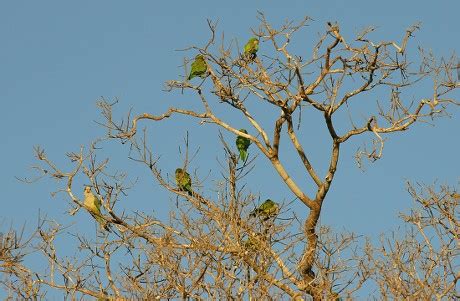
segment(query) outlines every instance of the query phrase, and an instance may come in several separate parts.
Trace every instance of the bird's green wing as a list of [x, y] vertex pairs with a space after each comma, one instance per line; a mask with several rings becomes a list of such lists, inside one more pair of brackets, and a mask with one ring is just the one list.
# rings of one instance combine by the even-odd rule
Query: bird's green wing
[[179, 168], [176, 170], [175, 177], [176, 175], [176, 183], [180, 190], [187, 191], [189, 195], [192, 195], [192, 183], [190, 175], [185, 171]]
[[259, 207], [260, 212], [264, 214], [265, 215], [271, 215], [275, 214], [278, 210], [278, 205], [274, 202], [272, 200], [268, 199]]
[[249, 139], [245, 138], [241, 136], [238, 136], [236, 140], [236, 145], [238, 150], [240, 154], [240, 158], [243, 162], [246, 160], [247, 154], [247, 150], [249, 146], [250, 142]]
[[189, 74], [188, 80], [190, 80], [195, 77], [197, 76], [204, 77], [207, 71], [207, 64], [202, 55], [198, 55], [195, 59], [191, 66], [190, 76]]
[[192, 186], [191, 179], [190, 175], [186, 172], [184, 172], [184, 175], [182, 179], [182, 183], [181, 186], [184, 187], [182, 188], [190, 194], [188, 195], [192, 195]]
[[101, 209], [100, 211], [101, 205], [101, 200], [95, 196], [94, 197], [94, 204], [96, 209], [99, 214], [101, 214]]
[[248, 154], [246, 153], [248, 152], [242, 149], [240, 149], [239, 152], [239, 159], [240, 159], [244, 162], [245, 162]]
[[[236, 141], [235, 143], [240, 154], [240, 156], [239, 158], [244, 162], [246, 159], [247, 155], [247, 151], [249, 147], [251, 142], [249, 139], [242, 136], [237, 136]], [[247, 131], [244, 129], [240, 129], [240, 132], [247, 134]]]
[[265, 218], [263, 219], [269, 219], [269, 218], [277, 215], [279, 211], [279, 205], [275, 202], [269, 199], [268, 199], [252, 212], [251, 212], [250, 216], [253, 216], [257, 215], [263, 217]]
[[259, 42], [257, 38], [253, 37], [254, 38], [250, 38], [244, 47], [244, 50], [245, 54], [256, 54], [259, 48]]
[[87, 209], [89, 212], [96, 220], [100, 225], [100, 227], [108, 231], [110, 231], [110, 229], [107, 222], [102, 218], [101, 209], [101, 200], [90, 191], [90, 189], [86, 188], [85, 191], [85, 195], [84, 204]]

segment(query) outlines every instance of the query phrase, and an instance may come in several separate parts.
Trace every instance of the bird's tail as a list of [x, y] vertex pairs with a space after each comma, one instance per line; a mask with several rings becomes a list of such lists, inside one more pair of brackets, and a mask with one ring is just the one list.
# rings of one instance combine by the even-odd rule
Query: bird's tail
[[107, 231], [110, 231], [110, 228], [107, 222], [108, 221], [106, 221], [100, 216], [95, 216], [96, 220], [99, 224], [102, 230], [103, 229]]
[[240, 159], [244, 162], [246, 161], [247, 153], [245, 150], [240, 150]]
[[188, 193], [191, 197], [193, 193], [191, 186], [188, 186], [188, 184], [185, 188], [185, 189]]

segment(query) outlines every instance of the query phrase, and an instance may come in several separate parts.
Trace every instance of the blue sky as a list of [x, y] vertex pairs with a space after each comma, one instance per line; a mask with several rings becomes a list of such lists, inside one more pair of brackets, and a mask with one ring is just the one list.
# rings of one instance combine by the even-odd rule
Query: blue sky
[[[68, 208], [67, 199], [62, 196], [51, 198], [50, 193], [58, 187], [54, 181], [44, 180], [27, 186], [14, 178], [31, 176], [30, 167], [35, 164], [33, 146], [40, 145], [46, 150], [49, 157], [62, 167], [71, 168], [65, 158], [65, 152], [77, 151], [105, 132], [93, 121], [101, 119], [94, 103], [101, 97], [121, 100], [116, 112], [123, 115], [131, 106], [135, 112], [161, 113], [172, 104], [198, 102], [195, 96], [163, 92], [165, 80], [177, 79], [184, 71], [180, 66], [186, 53], [174, 50], [204, 43], [209, 35], [206, 19], [219, 20], [218, 32], [225, 32], [226, 41], [236, 37], [242, 44], [250, 35], [250, 27], [258, 27], [257, 10], [261, 11], [276, 25], [288, 19], [299, 20], [306, 14], [315, 20], [302, 36], [316, 38], [326, 21], [339, 21], [343, 34], [351, 36], [367, 25], [377, 26], [376, 39], [401, 39], [407, 27], [420, 21], [422, 25], [411, 45], [414, 56], [418, 45], [431, 50], [438, 56], [447, 56], [460, 49], [458, 18], [460, 2], [456, 0], [423, 1], [364, 1], [201, 1], [92, 1], [18, 1], [0, 2], [0, 102], [3, 112], [0, 123], [3, 132], [0, 153], [0, 181], [3, 193], [0, 220], [1, 227], [26, 225], [29, 230], [35, 227], [39, 212], [64, 223], [77, 223], [73, 229], [91, 229], [86, 223], [88, 216], [82, 213], [70, 218], [65, 212]], [[452, 117], [435, 121], [436, 126], [418, 124], [408, 132], [389, 136], [383, 159], [361, 171], [356, 166], [352, 157], [358, 145], [353, 141], [342, 148], [341, 160], [334, 185], [325, 204], [322, 223], [373, 237], [395, 228], [398, 223], [397, 213], [411, 206], [412, 202], [405, 188], [405, 181], [458, 185], [460, 160], [458, 156], [460, 119], [458, 108], [451, 108]], [[188, 128], [193, 148], [202, 147], [193, 164], [203, 176], [219, 167], [216, 158], [221, 148], [208, 137], [217, 137], [217, 128], [200, 126], [184, 118], [177, 118], [160, 125], [148, 126], [153, 146], [157, 144], [163, 171], [175, 170], [179, 156], [176, 145], [182, 142]], [[168, 210], [174, 208], [169, 195], [162, 190], [142, 167], [126, 159], [128, 148], [117, 143], [105, 143], [102, 152], [113, 157], [111, 164], [114, 169], [127, 171], [138, 183], [122, 203], [122, 207], [134, 210], [153, 211], [164, 217]], [[291, 200], [288, 189], [276, 184], [279, 178], [259, 155], [256, 169], [248, 180], [251, 192], [282, 201]], [[314, 161], [324, 165], [326, 151], [312, 148]], [[316, 120], [306, 111], [303, 120]], [[310, 51], [301, 48], [299, 43], [292, 52]], [[306, 128], [306, 134], [322, 136]], [[285, 156], [287, 161], [298, 159]]]

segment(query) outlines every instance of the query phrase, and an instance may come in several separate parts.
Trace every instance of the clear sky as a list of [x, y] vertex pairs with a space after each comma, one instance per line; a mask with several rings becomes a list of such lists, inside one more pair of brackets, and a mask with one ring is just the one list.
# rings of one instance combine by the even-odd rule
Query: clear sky
[[[460, 52], [458, 13], [460, 9], [459, 0], [419, 1], [338, 1], [62, 1], [16, 1], [0, 2], [0, 98], [1, 110], [0, 127], [3, 131], [0, 152], [0, 182], [2, 192], [0, 216], [0, 224], [3, 229], [11, 224], [18, 227], [25, 223], [28, 230], [35, 228], [39, 213], [67, 224], [78, 223], [70, 231], [95, 228], [84, 224], [89, 217], [81, 212], [73, 217], [66, 216], [67, 199], [62, 196], [51, 198], [50, 193], [58, 187], [54, 181], [45, 180], [28, 186], [14, 178], [31, 176], [30, 167], [36, 164], [32, 146], [39, 145], [45, 148], [49, 157], [63, 167], [70, 168], [64, 153], [79, 150], [81, 145], [87, 145], [105, 132], [93, 121], [101, 119], [94, 103], [101, 97], [120, 100], [117, 113], [125, 113], [131, 106], [135, 112], [162, 113], [169, 105], [199, 101], [190, 95], [170, 94], [163, 91], [165, 81], [178, 78], [184, 71], [180, 66], [187, 53], [175, 51], [191, 45], [204, 43], [209, 35], [206, 19], [219, 20], [218, 32], [224, 32], [227, 40], [237, 38], [242, 43], [251, 35], [250, 28], [258, 25], [257, 10], [264, 12], [269, 20], [278, 25], [286, 19], [299, 20], [306, 14], [315, 20], [305, 33], [315, 39], [327, 20], [340, 22], [343, 34], [351, 36], [370, 24], [377, 27], [375, 39], [401, 39], [406, 28], [419, 21], [423, 24], [411, 46], [415, 56], [417, 45], [432, 50], [436, 56], [449, 56], [453, 51]], [[383, 159], [361, 171], [354, 164], [353, 155], [359, 144], [349, 143], [344, 147], [336, 178], [324, 208], [322, 223], [374, 237], [398, 226], [397, 214], [413, 205], [405, 187], [405, 181], [458, 185], [460, 161], [458, 154], [459, 147], [460, 111], [452, 107], [452, 118], [437, 119], [435, 127], [421, 123], [405, 133], [389, 136]], [[171, 121], [149, 127], [152, 145], [157, 145], [163, 171], [173, 171], [178, 164], [177, 144], [182, 142], [186, 129], [190, 130], [191, 146], [202, 149], [193, 164], [204, 177], [212, 168], [218, 176], [217, 154], [221, 149], [212, 139], [217, 139], [217, 128], [207, 128], [177, 117], [178, 124]], [[105, 143], [103, 153], [114, 156], [112, 168], [127, 171], [133, 179], [140, 178], [122, 206], [131, 210], [155, 211], [161, 218], [173, 207], [167, 194], [148, 175], [142, 167], [127, 159], [128, 148], [117, 143]], [[287, 189], [277, 183], [278, 177], [267, 165], [267, 161], [259, 156], [256, 169], [248, 180], [250, 192], [285, 202], [292, 198]], [[315, 162], [324, 163], [326, 152], [318, 150], [313, 155]], [[298, 43], [293, 52], [310, 52]], [[458, 92], [452, 96], [460, 98]]]

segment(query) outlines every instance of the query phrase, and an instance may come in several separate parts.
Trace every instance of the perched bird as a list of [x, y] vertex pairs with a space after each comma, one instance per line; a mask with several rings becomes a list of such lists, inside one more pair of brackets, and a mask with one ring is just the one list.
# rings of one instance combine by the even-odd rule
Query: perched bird
[[[246, 161], [247, 155], [247, 151], [250, 145], [250, 139], [246, 138], [242, 136], [237, 136], [236, 141], [236, 145], [239, 152], [239, 157], [243, 162]], [[239, 131], [246, 134], [249, 133], [244, 129], [240, 129]]]
[[179, 190], [183, 191], [187, 191], [190, 196], [192, 195], [191, 178], [189, 174], [184, 170], [180, 168], [177, 168], [175, 172], [175, 176], [177, 187], [178, 185]]
[[279, 212], [279, 205], [275, 202], [270, 199], [268, 199], [257, 208], [251, 212], [250, 217], [251, 215], [253, 217], [257, 215], [261, 217], [265, 220], [267, 220], [272, 217], [276, 216]]
[[252, 60], [256, 58], [258, 49], [259, 49], [259, 40], [255, 37], [251, 37], [253, 38], [250, 38], [244, 47], [244, 56], [249, 58]]
[[202, 77], [206, 77], [207, 69], [207, 64], [205, 60], [203, 55], [200, 54], [196, 56], [194, 61], [191, 65], [191, 69], [190, 74], [188, 78], [188, 80], [190, 80], [195, 77], [197, 76]]
[[85, 207], [96, 220], [99, 224], [101, 228], [102, 229], [109, 230], [109, 228], [106, 221], [102, 218], [102, 215], [100, 210], [101, 204], [101, 200], [96, 197], [92, 192], [90, 186], [86, 186], [84, 190], [84, 205]]

